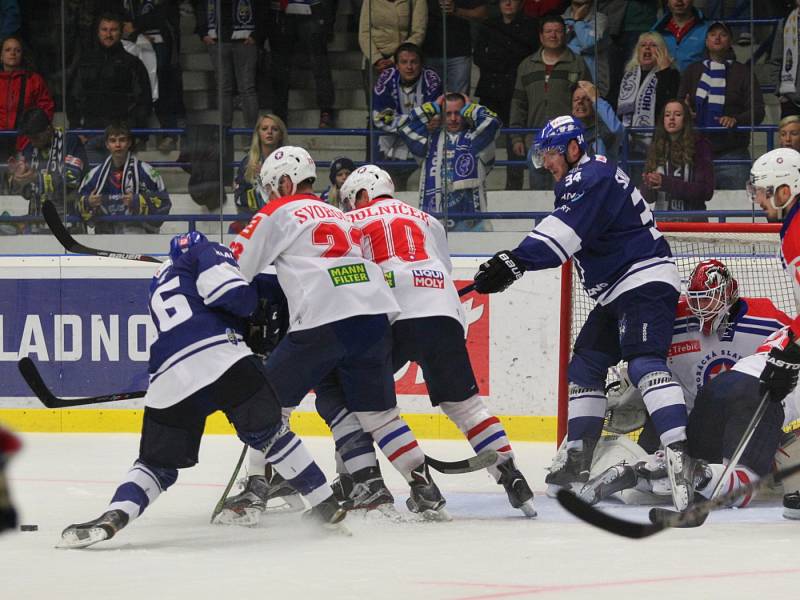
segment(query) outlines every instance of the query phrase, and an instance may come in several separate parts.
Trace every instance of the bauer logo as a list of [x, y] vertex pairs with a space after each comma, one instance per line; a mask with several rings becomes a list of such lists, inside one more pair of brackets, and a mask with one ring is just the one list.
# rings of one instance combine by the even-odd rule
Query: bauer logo
[[413, 284], [415, 287], [441, 289], [444, 289], [444, 274], [439, 271], [427, 269], [412, 269]]
[[368, 282], [369, 278], [365, 264], [361, 263], [349, 265], [327, 269], [335, 287], [352, 284]]

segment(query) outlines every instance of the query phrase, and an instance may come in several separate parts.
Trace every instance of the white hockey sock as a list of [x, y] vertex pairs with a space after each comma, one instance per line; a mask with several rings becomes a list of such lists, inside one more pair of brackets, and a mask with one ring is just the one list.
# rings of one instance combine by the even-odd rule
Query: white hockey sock
[[248, 461], [247, 472], [249, 476], [259, 475], [264, 476], [266, 471], [266, 467], [267, 461], [264, 452], [249, 446], [247, 459]]
[[136, 462], [133, 467], [129, 470], [125, 479], [118, 487], [109, 505], [107, 510], [119, 510], [127, 514], [130, 522], [140, 516], [149, 505], [156, 500], [163, 490], [156, 474], [145, 465]]
[[425, 462], [425, 457], [408, 425], [400, 417], [397, 407], [386, 411], [366, 412], [355, 413], [365, 431], [369, 432], [381, 450], [393, 465], [409, 482], [412, 480], [411, 471]]
[[643, 400], [658, 433], [662, 444], [665, 447], [675, 442], [681, 441], [686, 439], [687, 412], [682, 390], [668, 371], [653, 371], [642, 376], [638, 384]]
[[266, 459], [279, 474], [306, 499], [312, 507], [320, 503], [332, 494], [324, 475], [310, 454], [300, 438], [287, 429], [269, 446], [266, 452]]
[[[721, 485], [718, 495], [723, 495], [760, 479], [755, 473], [745, 466], [737, 465], [734, 469], [727, 477], [725, 482]], [[725, 465], [721, 464], [710, 464], [709, 467], [712, 473], [712, 477], [708, 483], [701, 489], [695, 490], [700, 494], [706, 498], [710, 498], [725, 469]], [[755, 496], [752, 494], [748, 494], [728, 505], [731, 507], [738, 507], [743, 508], [747, 506]]]
[[[513, 451], [504, 428], [498, 418], [490, 414], [485, 403], [476, 395], [462, 402], [445, 402], [440, 404], [441, 409], [451, 419], [467, 438], [476, 453], [487, 448], [497, 451], [501, 457], [500, 464], [514, 457]], [[497, 481], [500, 477], [500, 473], [495, 465], [486, 469]]]
[[583, 446], [583, 439], [595, 440], [600, 438], [607, 406], [607, 399], [602, 389], [586, 388], [570, 382], [569, 389], [568, 414], [567, 449], [581, 450]]

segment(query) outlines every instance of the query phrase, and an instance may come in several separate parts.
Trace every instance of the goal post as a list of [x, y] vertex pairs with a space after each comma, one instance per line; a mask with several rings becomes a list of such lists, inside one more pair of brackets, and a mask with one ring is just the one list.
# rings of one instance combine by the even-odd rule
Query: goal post
[[[680, 274], [683, 290], [691, 272], [699, 261], [714, 258], [724, 261], [739, 284], [739, 295], [754, 297], [769, 297], [778, 308], [793, 317], [797, 311], [791, 283], [784, 270], [780, 249], [780, 223], [724, 223], [666, 222], [657, 224], [658, 229], [668, 240]], [[568, 407], [568, 386], [567, 369], [575, 339], [594, 303], [583, 290], [571, 259], [562, 266], [560, 306], [557, 440], [559, 444], [566, 434]]]

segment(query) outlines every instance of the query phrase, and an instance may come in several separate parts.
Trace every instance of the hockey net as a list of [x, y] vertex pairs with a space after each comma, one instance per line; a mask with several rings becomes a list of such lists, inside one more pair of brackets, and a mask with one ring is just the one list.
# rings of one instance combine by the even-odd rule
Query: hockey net
[[[783, 267], [780, 250], [780, 224], [754, 223], [661, 223], [657, 226], [669, 242], [679, 270], [684, 290], [691, 272], [699, 261], [714, 258], [721, 260], [728, 266], [738, 283], [740, 296], [767, 297], [782, 311], [793, 317], [797, 312], [791, 283]], [[558, 406], [558, 442], [566, 435], [568, 394], [567, 368], [575, 339], [594, 303], [583, 290], [572, 262], [568, 261], [562, 268]]]

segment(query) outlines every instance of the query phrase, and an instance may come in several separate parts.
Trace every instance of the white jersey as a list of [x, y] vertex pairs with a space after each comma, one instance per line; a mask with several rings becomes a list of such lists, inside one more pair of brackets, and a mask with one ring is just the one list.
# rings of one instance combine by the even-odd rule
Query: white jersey
[[674, 378], [681, 385], [688, 410], [692, 408], [699, 389], [714, 377], [724, 371], [735, 369], [739, 362], [756, 352], [766, 338], [790, 322], [789, 317], [775, 307], [771, 300], [764, 298], [740, 298], [738, 312], [730, 318], [724, 331], [720, 330], [707, 336], [701, 333], [699, 320], [689, 309], [685, 297], [681, 297], [677, 308], [672, 341], [668, 354], [668, 365]]
[[280, 285], [287, 297], [290, 316], [290, 331], [309, 329], [358, 315], [386, 314], [391, 321], [398, 316], [399, 308], [378, 266], [364, 258], [358, 240], [358, 232], [341, 211], [310, 194], [299, 194], [270, 201], [257, 213], [231, 244], [231, 248], [238, 261], [244, 277], [249, 281], [274, 263]]
[[452, 266], [444, 227], [434, 217], [399, 200], [390, 198], [379, 198], [362, 208], [350, 212], [345, 215], [360, 231], [362, 249], [365, 256], [380, 266], [389, 285], [402, 311], [399, 319], [406, 319], [436, 316], [448, 316], [457, 320], [464, 326], [465, 321], [461, 303], [452, 278]]

